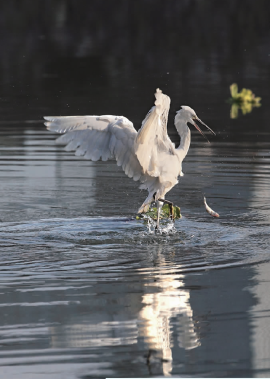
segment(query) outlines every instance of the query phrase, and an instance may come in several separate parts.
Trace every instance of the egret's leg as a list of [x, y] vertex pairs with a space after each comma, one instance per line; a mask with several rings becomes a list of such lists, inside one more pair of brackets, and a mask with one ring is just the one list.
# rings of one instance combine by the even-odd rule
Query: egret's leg
[[163, 205], [161, 201], [158, 200], [156, 201], [157, 205], [157, 218], [156, 229], [158, 229], [159, 228], [160, 214], [162, 208], [162, 204]]
[[170, 213], [170, 218], [173, 219], [173, 203], [167, 200], [163, 199], [158, 199], [158, 201], [165, 203], [169, 205]]

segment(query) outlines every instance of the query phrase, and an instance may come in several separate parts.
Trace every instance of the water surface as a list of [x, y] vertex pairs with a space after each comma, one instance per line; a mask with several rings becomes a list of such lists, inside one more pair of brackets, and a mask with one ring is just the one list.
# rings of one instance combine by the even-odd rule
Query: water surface
[[[270, 377], [269, 315], [270, 223], [270, 204], [269, 73], [269, 5], [262, 0], [241, 2], [187, 1], [183, 2], [137, 1], [116, 2], [82, 1], [78, 7], [72, 1], [65, 0], [54, 3], [37, 1], [30, 6], [23, 0], [20, 7], [8, 1], [1, 11], [0, 106], [0, 376], [6, 379], [138, 377]], [[163, 224], [163, 233], [155, 234], [141, 221], [135, 219], [136, 212], [147, 195], [112, 162], [91, 162], [74, 156], [55, 144], [55, 135], [47, 131], [42, 122], [42, 115], [109, 114], [124, 115], [134, 122], [137, 129], [153, 103], [157, 86], [172, 98], [168, 129], [173, 142], [179, 142], [172, 121], [181, 104], [190, 105], [217, 134], [208, 143], [192, 129], [192, 145], [183, 165], [184, 176], [167, 197], [181, 207], [182, 218], [173, 224]], [[229, 87], [234, 81], [262, 98], [262, 106], [243, 116], [240, 110], [238, 119], [230, 120]], [[214, 219], [204, 210], [203, 195], [221, 218]]]
[[[171, 375], [235, 376], [250, 375], [261, 365], [260, 350], [265, 336], [262, 330], [264, 323], [259, 322], [261, 312], [264, 320], [268, 314], [262, 304], [258, 307], [260, 296], [264, 297], [265, 280], [260, 285], [260, 279], [269, 264], [269, 199], [267, 167], [270, 146], [265, 143], [258, 147], [249, 142], [235, 144], [217, 141], [211, 144], [195, 139], [183, 168], [185, 175], [178, 186], [171, 191], [170, 198], [181, 207], [182, 219], [163, 225], [163, 233], [157, 235], [149, 231], [147, 225], [133, 218], [145, 195], [132, 180], [128, 179], [113, 162], [91, 162], [75, 157], [54, 143], [55, 136], [45, 130], [40, 123], [17, 130], [8, 126], [1, 131], [5, 143], [1, 147], [1, 224], [0, 237], [2, 262], [0, 267], [1, 293], [0, 333], [1, 337], [0, 363], [7, 377], [27, 376], [41, 377], [44, 372], [48, 375], [72, 377], [85, 377]], [[209, 204], [222, 216], [218, 219], [211, 218], [204, 210], [203, 195], [207, 196]]]

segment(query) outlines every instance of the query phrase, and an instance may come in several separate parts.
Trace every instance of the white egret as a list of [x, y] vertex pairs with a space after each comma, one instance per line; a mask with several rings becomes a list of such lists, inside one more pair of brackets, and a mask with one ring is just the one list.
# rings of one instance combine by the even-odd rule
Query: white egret
[[155, 95], [155, 103], [146, 116], [139, 131], [135, 130], [133, 123], [123, 116], [106, 115], [102, 116], [75, 116], [45, 117], [47, 129], [56, 132], [65, 134], [57, 139], [57, 142], [66, 145], [66, 151], [75, 150], [77, 155], [93, 161], [101, 160], [116, 159], [117, 165], [121, 166], [127, 176], [141, 182], [140, 188], [148, 190], [148, 196], [137, 212], [140, 213], [147, 212], [152, 201], [156, 201], [158, 210], [157, 227], [159, 226], [160, 212], [164, 202], [171, 203], [165, 200], [165, 196], [178, 182], [178, 177], [183, 175], [182, 170], [182, 162], [189, 149], [191, 138], [188, 122], [194, 125], [197, 130], [203, 135], [202, 131], [195, 122], [195, 120], [206, 126], [209, 131], [215, 134], [211, 129], [198, 118], [194, 110], [188, 106], [182, 106], [175, 116], [175, 126], [181, 139], [179, 147], [175, 148], [167, 133], [167, 123], [170, 104], [170, 98], [157, 88]]

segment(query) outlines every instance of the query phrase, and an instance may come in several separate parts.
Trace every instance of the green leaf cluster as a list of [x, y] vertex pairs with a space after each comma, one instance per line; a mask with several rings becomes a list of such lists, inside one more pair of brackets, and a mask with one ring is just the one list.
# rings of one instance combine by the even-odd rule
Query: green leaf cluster
[[238, 93], [238, 87], [236, 83], [233, 83], [230, 87], [231, 97], [229, 100], [232, 105], [231, 108], [230, 116], [233, 120], [234, 119], [238, 117], [238, 113], [239, 107], [244, 115], [251, 112], [254, 106], [255, 107], [259, 107], [262, 105], [260, 104], [261, 98], [259, 97], [255, 97], [255, 94], [249, 89], [243, 88], [240, 93], [239, 91]]

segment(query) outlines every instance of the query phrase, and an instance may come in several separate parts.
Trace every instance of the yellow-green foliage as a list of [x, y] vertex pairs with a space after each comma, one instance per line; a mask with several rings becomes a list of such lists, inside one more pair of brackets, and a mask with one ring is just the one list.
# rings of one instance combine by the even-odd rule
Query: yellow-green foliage
[[[164, 204], [161, 211], [160, 218], [162, 219], [171, 217], [170, 216], [170, 209], [168, 204]], [[145, 215], [151, 217], [153, 220], [157, 220], [157, 208], [155, 207], [151, 208], [146, 212]], [[180, 208], [177, 206], [172, 206], [173, 219], [177, 219], [181, 218]], [[143, 217], [142, 216], [138, 216], [135, 218], [139, 219]]]
[[233, 83], [230, 87], [231, 97], [229, 100], [232, 105], [231, 108], [231, 112], [230, 114], [231, 118], [237, 118], [238, 116], [238, 111], [239, 107], [242, 111], [244, 115], [251, 112], [254, 106], [255, 107], [259, 107], [261, 106], [260, 102], [261, 98], [259, 97], [255, 97], [255, 95], [251, 90], [244, 88], [239, 93], [238, 91], [238, 87], [236, 83]]

